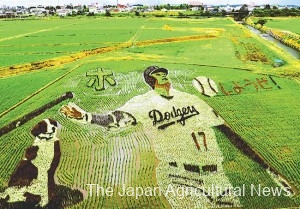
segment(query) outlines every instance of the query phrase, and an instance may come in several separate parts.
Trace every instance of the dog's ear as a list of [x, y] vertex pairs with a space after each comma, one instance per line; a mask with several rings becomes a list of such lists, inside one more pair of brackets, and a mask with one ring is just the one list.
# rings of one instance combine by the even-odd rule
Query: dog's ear
[[55, 120], [49, 118], [48, 121], [49, 119], [50, 124], [54, 125], [54, 126], [58, 127], [58, 122]]
[[47, 131], [47, 123], [44, 121], [40, 121], [39, 123], [32, 128], [31, 133], [32, 135], [36, 137], [37, 136], [42, 133], [46, 133]]
[[27, 148], [25, 153], [25, 157], [29, 160], [32, 160], [36, 158], [39, 147], [37, 146], [32, 146], [28, 148]]

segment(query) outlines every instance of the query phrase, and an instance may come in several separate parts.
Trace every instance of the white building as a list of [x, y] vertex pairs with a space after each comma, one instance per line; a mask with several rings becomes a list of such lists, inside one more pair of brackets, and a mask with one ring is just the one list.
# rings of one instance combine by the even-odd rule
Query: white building
[[57, 15], [64, 17], [68, 15], [71, 15], [72, 14], [72, 10], [70, 9], [57, 9], [56, 11]]

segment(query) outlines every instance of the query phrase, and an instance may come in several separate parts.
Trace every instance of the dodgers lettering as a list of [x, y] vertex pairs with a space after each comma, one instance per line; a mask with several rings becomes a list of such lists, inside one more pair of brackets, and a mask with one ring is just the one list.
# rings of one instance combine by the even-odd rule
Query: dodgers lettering
[[[169, 112], [162, 112], [158, 110], [155, 109], [150, 111], [149, 113], [149, 117], [153, 120], [153, 126], [155, 126], [159, 123], [162, 123], [162, 125], [158, 126], [158, 129], [164, 129], [169, 126], [174, 124], [177, 122], [184, 126], [185, 125], [185, 121], [189, 118], [198, 115], [199, 113], [194, 106], [190, 106], [181, 108], [176, 108], [173, 106], [171, 111]], [[175, 120], [170, 120], [173, 119]]]

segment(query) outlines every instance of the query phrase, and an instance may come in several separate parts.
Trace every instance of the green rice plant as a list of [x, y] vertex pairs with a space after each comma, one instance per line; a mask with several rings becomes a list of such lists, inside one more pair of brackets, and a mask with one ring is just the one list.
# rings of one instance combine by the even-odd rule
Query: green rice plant
[[[169, 68], [173, 87], [181, 91], [196, 95], [210, 104], [247, 143], [260, 154], [273, 166], [287, 177], [299, 189], [300, 174], [298, 168], [300, 157], [297, 150], [299, 135], [299, 110], [299, 83], [291, 79], [282, 77], [271, 77], [278, 83], [269, 90], [261, 91], [245, 91], [244, 93], [226, 96], [219, 91], [219, 95], [211, 98], [205, 97], [192, 86], [192, 79], [201, 75], [213, 79], [217, 84], [222, 83], [226, 88], [232, 88], [232, 82], [240, 82], [269, 76], [256, 73], [258, 71], [273, 74], [272, 68], [266, 63], [240, 60], [236, 55], [237, 50], [241, 56], [248, 52], [242, 44], [254, 45], [270, 59], [277, 54], [254, 39], [241, 28], [228, 19], [191, 20], [186, 23], [182, 21], [166, 19], [158, 20], [150, 20], [145, 24], [145, 19], [132, 19], [138, 25], [132, 26], [136, 32], [141, 25], [145, 25], [145, 30], [141, 30], [135, 41], [147, 40], [147, 31], [153, 28], [149, 39], [153, 41], [157, 32], [159, 39], [194, 35], [194, 31], [188, 31], [188, 26], [210, 29], [213, 22], [213, 28], [224, 28], [215, 39], [195, 40], [159, 44], [155, 43], [142, 47], [134, 46], [101, 54], [96, 54], [77, 61], [32, 72], [1, 78], [0, 85], [3, 90], [0, 94], [0, 106], [3, 111], [75, 67], [79, 67], [0, 118], [1, 127], [50, 101], [68, 91], [72, 91], [76, 95], [71, 101], [88, 111], [98, 113], [106, 113], [121, 106], [132, 97], [145, 93], [149, 90], [142, 77], [143, 70], [152, 64]], [[62, 157], [57, 173], [58, 180], [61, 184], [88, 191], [87, 184], [96, 183], [104, 187], [112, 186], [116, 192], [112, 197], [102, 196], [89, 196], [81, 203], [70, 208], [88, 208], [92, 207], [107, 208], [169, 208], [168, 201], [162, 196], [143, 197], [136, 199], [132, 197], [121, 197], [116, 193], [122, 190], [123, 181], [133, 187], [156, 187], [157, 183], [155, 172], [157, 163], [151, 141], [143, 131], [143, 124], [118, 132], [111, 132], [92, 124], [80, 124], [63, 117], [59, 112], [60, 107], [70, 101], [55, 106], [32, 120], [0, 138], [2, 150], [0, 157], [0, 185], [4, 187], [10, 175], [22, 156], [23, 152], [33, 141], [30, 130], [38, 121], [50, 117], [60, 122], [63, 126], [60, 134]], [[251, 184], [255, 186], [272, 187], [277, 186], [264, 169], [244, 155], [232, 145], [227, 137], [216, 129], [217, 141], [224, 157], [223, 165], [225, 172], [233, 186], [245, 185], [248, 192]], [[278, 208], [297, 207], [300, 203], [299, 198], [250, 195], [247, 191], [245, 196], [240, 197], [240, 201], [244, 208]], [[104, 44], [111, 44], [127, 41], [132, 37], [126, 29], [131, 21], [126, 19], [89, 19], [79, 20], [77, 25], [92, 32], [97, 23], [103, 23], [111, 35], [121, 21], [120, 29], [124, 29], [124, 34], [114, 31], [121, 36]], [[87, 86], [88, 79], [86, 73], [99, 67], [112, 71], [117, 82], [117, 86], [111, 86], [106, 83], [106, 90], [99, 91]], [[166, 24], [173, 28], [186, 28], [185, 32], [167, 31], [160, 29]], [[72, 35], [76, 30], [69, 26], [68, 30]], [[48, 37], [53, 47], [55, 38]], [[88, 36], [82, 31], [82, 39]], [[63, 20], [64, 23], [75, 20]], [[72, 46], [71, 40], [66, 46]]]
[[[266, 27], [276, 29], [289, 31], [299, 34], [300, 32], [299, 27], [297, 27], [297, 24], [299, 24], [300, 18], [298, 17], [265, 17], [267, 18], [263, 18], [267, 20], [267, 21], [265, 24]], [[262, 18], [259, 18], [256, 17], [252, 19], [255, 22]]]

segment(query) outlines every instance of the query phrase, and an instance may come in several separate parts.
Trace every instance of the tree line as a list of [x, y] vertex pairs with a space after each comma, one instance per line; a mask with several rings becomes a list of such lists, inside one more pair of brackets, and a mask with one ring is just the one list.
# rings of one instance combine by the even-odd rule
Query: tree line
[[257, 9], [253, 10], [253, 15], [259, 17], [274, 17], [291, 16], [300, 16], [300, 7], [296, 8], [287, 8], [287, 7], [283, 9], [279, 9], [278, 7], [274, 6], [271, 7], [271, 6], [267, 4], [263, 9]]

